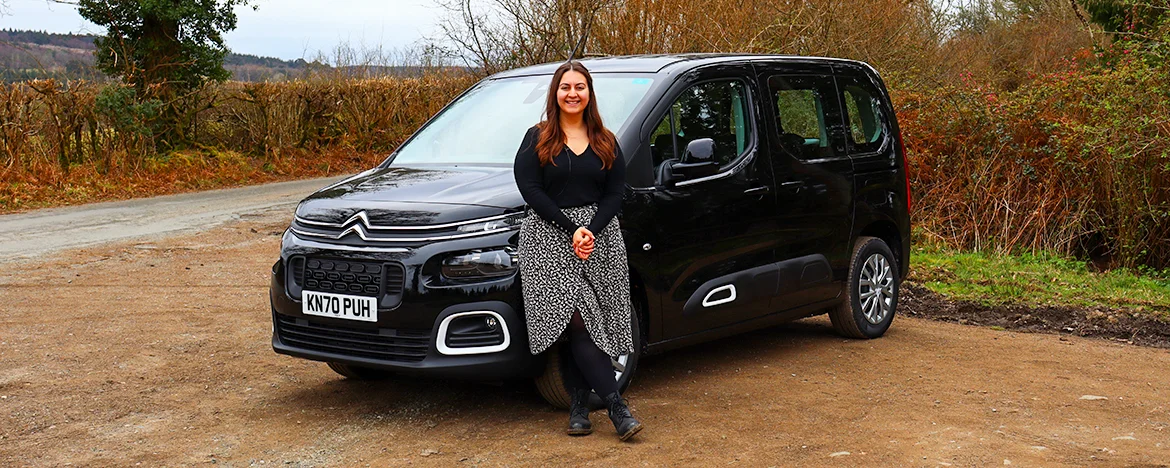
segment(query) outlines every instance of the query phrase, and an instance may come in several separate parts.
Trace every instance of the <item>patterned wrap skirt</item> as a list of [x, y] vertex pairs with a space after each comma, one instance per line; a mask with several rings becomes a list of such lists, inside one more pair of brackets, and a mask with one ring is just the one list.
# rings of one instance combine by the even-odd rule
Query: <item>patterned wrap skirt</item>
[[[530, 209], [520, 228], [518, 253], [522, 292], [531, 354], [539, 354], [557, 341], [567, 327], [574, 311], [579, 311], [588, 332], [597, 346], [612, 357], [632, 353], [631, 320], [632, 312], [627, 255], [618, 220], [613, 218], [602, 231], [595, 233], [595, 248], [587, 260], [578, 259], [572, 248], [571, 236], [555, 224], [544, 219]], [[582, 226], [587, 225], [597, 211], [596, 204], [562, 209], [569, 219]]]

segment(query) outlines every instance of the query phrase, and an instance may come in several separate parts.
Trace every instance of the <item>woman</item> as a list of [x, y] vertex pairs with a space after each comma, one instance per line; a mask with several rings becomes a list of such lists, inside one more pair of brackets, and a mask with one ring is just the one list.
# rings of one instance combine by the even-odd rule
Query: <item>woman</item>
[[568, 327], [571, 356], [564, 365], [566, 388], [571, 394], [569, 435], [584, 435], [592, 432], [587, 403], [591, 389], [603, 398], [620, 439], [626, 441], [643, 428], [620, 397], [610, 357], [632, 352], [630, 292], [625, 248], [615, 215], [620, 211], [625, 184], [625, 162], [613, 134], [603, 126], [594, 96], [591, 74], [579, 63], [570, 61], [557, 68], [549, 87], [543, 121], [529, 129], [516, 156], [514, 171], [517, 184], [530, 210], [521, 227], [519, 249], [522, 290], [531, 348], [533, 355], [545, 351]]

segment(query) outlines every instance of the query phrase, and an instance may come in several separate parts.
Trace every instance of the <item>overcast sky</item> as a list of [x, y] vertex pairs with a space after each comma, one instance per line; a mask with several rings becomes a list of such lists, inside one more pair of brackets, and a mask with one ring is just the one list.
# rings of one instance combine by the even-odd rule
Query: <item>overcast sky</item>
[[[329, 54], [340, 42], [369, 49], [379, 46], [386, 50], [401, 49], [433, 33], [440, 12], [431, 0], [255, 0], [250, 3], [258, 9], [254, 11], [251, 6], [237, 8], [238, 18], [237, 28], [226, 35], [227, 46], [234, 52], [288, 59], [315, 57], [318, 50]], [[0, 0], [7, 8], [0, 17], [0, 28], [44, 31], [58, 33], [105, 33], [101, 28], [81, 18], [75, 7], [41, 0]]]

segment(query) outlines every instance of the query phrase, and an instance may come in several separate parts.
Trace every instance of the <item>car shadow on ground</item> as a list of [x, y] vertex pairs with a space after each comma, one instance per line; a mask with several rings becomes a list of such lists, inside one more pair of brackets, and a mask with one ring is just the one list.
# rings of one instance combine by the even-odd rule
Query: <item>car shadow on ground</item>
[[[534, 414], [548, 414], [561, 412], [543, 401], [529, 382], [490, 383], [429, 379], [410, 376], [395, 376], [379, 381], [357, 381], [335, 376], [322, 364], [319, 372], [330, 374], [321, 385], [292, 384], [283, 386], [282, 390], [266, 402], [274, 412], [283, 413], [317, 414], [327, 418], [350, 417], [380, 421], [395, 421], [412, 424], [432, 425], [447, 420], [477, 419], [490, 417], [495, 424], [513, 419], [528, 419]], [[840, 343], [845, 339], [837, 335], [825, 319], [806, 319], [645, 357], [640, 364], [635, 382], [627, 394], [636, 400], [638, 395], [668, 393], [680, 380], [706, 386], [715, 385], [721, 370], [731, 370], [767, 362], [783, 363], [787, 360], [799, 360], [803, 349]]]

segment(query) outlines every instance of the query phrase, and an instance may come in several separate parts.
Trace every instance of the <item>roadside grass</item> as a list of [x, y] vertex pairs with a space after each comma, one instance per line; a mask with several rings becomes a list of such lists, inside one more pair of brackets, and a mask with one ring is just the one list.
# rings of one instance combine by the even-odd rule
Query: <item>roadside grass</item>
[[1100, 272], [1091, 270], [1086, 262], [1046, 253], [1035, 254], [1027, 253], [1010, 255], [952, 250], [938, 247], [917, 247], [912, 254], [910, 275], [907, 279], [954, 300], [970, 301], [985, 305], [1021, 304], [1034, 306], [1047, 305], [1083, 308], [1105, 307], [1150, 315], [1161, 320], [1170, 320], [1170, 272], [1135, 271], [1123, 268]]

